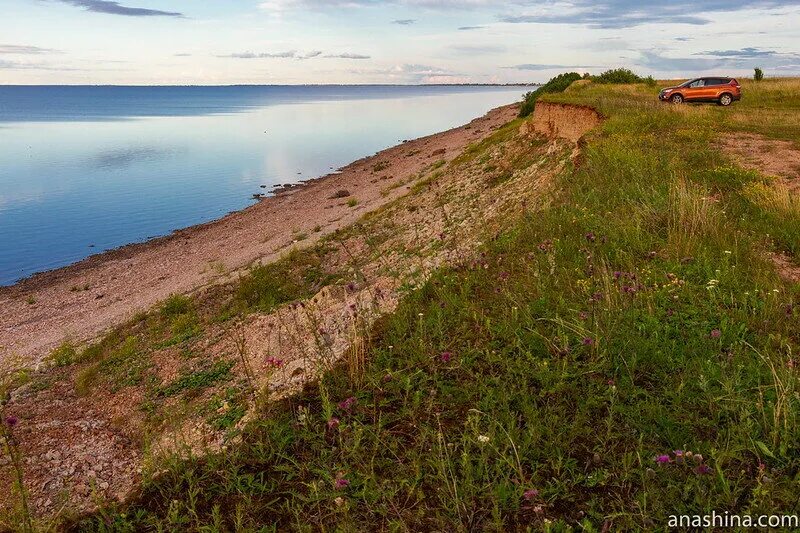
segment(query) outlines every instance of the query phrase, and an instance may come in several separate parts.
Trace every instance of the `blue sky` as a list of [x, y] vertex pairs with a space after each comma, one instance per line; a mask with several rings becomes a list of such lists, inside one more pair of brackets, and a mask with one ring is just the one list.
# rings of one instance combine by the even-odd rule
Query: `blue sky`
[[658, 77], [686, 77], [707, 73], [741, 76], [759, 65], [769, 75], [800, 75], [800, 0], [676, 0], [649, 3], [641, 0], [492, 1], [488, 0], [158, 0], [4, 0], [0, 22], [0, 84], [58, 84], [405, 83], [517, 82], [542, 81], [564, 70], [597, 72], [622, 65]]

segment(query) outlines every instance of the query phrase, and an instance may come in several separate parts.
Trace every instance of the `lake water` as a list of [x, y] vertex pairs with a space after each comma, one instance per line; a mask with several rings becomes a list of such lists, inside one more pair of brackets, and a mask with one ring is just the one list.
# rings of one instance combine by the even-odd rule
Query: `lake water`
[[524, 87], [458, 87], [332, 86], [294, 87], [262, 86], [220, 87], [26, 87], [0, 86], [0, 285], [8, 284], [34, 273], [67, 265], [101, 251], [171, 233], [175, 229], [209, 221], [251, 204], [253, 193], [263, 193], [276, 185], [316, 177], [399, 142], [463, 124], [495, 107], [519, 100]]

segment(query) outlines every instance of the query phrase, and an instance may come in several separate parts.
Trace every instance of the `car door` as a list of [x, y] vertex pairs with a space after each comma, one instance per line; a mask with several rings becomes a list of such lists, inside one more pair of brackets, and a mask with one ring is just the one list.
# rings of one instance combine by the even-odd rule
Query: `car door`
[[705, 81], [705, 85], [703, 93], [703, 98], [707, 100], [717, 100], [719, 96], [720, 91], [723, 84], [723, 80], [718, 78], [707, 78]]
[[703, 98], [703, 94], [705, 87], [705, 79], [698, 79], [691, 82], [687, 87], [684, 95], [684, 99], [688, 101], [695, 100], [699, 100]]

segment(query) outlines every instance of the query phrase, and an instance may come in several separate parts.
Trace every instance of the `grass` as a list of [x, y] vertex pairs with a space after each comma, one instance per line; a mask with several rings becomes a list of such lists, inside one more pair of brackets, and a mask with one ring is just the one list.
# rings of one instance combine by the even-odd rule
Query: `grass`
[[[82, 531], [487, 530], [665, 530], [667, 515], [711, 513], [767, 514], [799, 512], [796, 485], [800, 469], [800, 402], [796, 383], [800, 286], [781, 280], [766, 254], [779, 250], [796, 255], [800, 233], [796, 199], [761, 175], [739, 169], [715, 147], [717, 133], [748, 129], [777, 138], [790, 138], [800, 122], [800, 82], [764, 80], [756, 87], [744, 82], [746, 99], [731, 108], [656, 105], [653, 86], [586, 84], [545, 99], [593, 105], [608, 118], [583, 149], [580, 167], [564, 169], [546, 210], [523, 209], [498, 233], [487, 235], [473, 260], [438, 270], [419, 290], [409, 291], [394, 313], [380, 320], [370, 333], [356, 381], [347, 365], [336, 367], [296, 397], [264, 406], [243, 432], [240, 445], [201, 458], [176, 456], [157, 464], [158, 477], [145, 477], [141, 498], [124, 506], [106, 508], [72, 526]], [[311, 295], [311, 288], [330, 281], [312, 255], [292, 256], [293, 264], [257, 267], [243, 279], [225, 308], [230, 316]], [[453, 166], [474, 161], [503, 168], [490, 154], [517, 136], [520, 121], [514, 121], [451, 162]], [[208, 415], [223, 429], [243, 415], [234, 392], [211, 400]], [[163, 390], [179, 392], [225, 378], [221, 367], [184, 375]], [[536, 162], [521, 156], [508, 163], [514, 173]], [[169, 305], [172, 317], [184, 315], [196, 306]], [[782, 117], [771, 123], [755, 123], [766, 115]]]

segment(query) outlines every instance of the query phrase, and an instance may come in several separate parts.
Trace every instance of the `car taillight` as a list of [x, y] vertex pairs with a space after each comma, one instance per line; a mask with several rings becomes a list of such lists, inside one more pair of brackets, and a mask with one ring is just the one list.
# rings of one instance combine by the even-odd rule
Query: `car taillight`
[[738, 88], [740, 88], [740, 84], [739, 83], [736, 79], [732, 79], [730, 83], [730, 85], [735, 86]]

